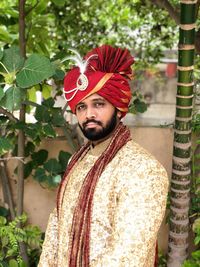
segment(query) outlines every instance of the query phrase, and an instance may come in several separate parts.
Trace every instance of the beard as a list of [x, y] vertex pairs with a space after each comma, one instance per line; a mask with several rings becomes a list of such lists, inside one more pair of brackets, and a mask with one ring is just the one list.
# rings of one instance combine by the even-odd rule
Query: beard
[[[94, 119], [87, 120], [84, 124], [83, 122], [82, 128], [79, 123], [79, 126], [83, 134], [88, 140], [93, 141], [97, 141], [105, 138], [111, 134], [114, 130], [115, 129], [118, 122], [117, 117], [117, 110], [115, 110], [110, 119], [106, 124], [104, 127], [102, 123], [103, 122], [97, 121]], [[88, 122], [93, 122], [102, 127], [100, 128], [102, 129], [90, 128], [87, 129], [87, 123], [90, 123]]]

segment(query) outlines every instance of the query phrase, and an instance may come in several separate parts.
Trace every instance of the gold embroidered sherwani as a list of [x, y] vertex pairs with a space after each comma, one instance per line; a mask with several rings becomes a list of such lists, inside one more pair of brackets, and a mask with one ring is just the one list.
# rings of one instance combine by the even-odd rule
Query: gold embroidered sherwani
[[[155, 258], [155, 247], [158, 231], [164, 216], [168, 189], [168, 178], [165, 170], [157, 160], [137, 144], [130, 140], [116, 155], [106, 167], [99, 179], [94, 194], [91, 223], [90, 244], [90, 267], [153, 267]], [[69, 259], [69, 251], [70, 233], [73, 215], [81, 186], [86, 175], [93, 165], [99, 156], [104, 151], [110, 139], [90, 149], [88, 153], [82, 158], [77, 163], [70, 174], [69, 181], [65, 190], [63, 202], [58, 221], [56, 209], [50, 216], [47, 229], [42, 253], [38, 267], [67, 267]]]

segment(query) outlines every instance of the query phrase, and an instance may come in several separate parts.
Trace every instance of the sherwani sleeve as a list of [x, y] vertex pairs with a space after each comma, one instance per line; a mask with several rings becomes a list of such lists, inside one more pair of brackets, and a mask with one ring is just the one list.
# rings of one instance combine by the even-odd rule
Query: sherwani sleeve
[[155, 251], [155, 247], [157, 239], [157, 234], [165, 213], [168, 188], [168, 180], [166, 172], [160, 165], [153, 162], [153, 166], [149, 164], [140, 170], [130, 173], [124, 174], [124, 182], [121, 189], [116, 196], [116, 209], [115, 214], [112, 241], [107, 242], [107, 250], [91, 267], [107, 267], [105, 266], [114, 267], [154, 267]]
[[50, 215], [48, 222], [47, 229], [46, 228], [45, 238], [42, 249], [42, 253], [40, 257], [40, 261], [39, 262], [38, 267], [53, 267], [57, 266], [57, 262], [58, 236], [58, 228], [57, 211], [55, 208], [54, 210]]

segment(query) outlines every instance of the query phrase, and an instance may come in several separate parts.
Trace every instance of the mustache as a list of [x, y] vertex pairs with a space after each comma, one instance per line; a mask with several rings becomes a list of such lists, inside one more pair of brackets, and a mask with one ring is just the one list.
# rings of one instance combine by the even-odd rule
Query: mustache
[[86, 127], [88, 123], [96, 123], [98, 125], [102, 126], [102, 123], [99, 121], [93, 120], [95, 119], [89, 119], [91, 120], [86, 120], [88, 121], [84, 122], [82, 126], [83, 126], [84, 129]]

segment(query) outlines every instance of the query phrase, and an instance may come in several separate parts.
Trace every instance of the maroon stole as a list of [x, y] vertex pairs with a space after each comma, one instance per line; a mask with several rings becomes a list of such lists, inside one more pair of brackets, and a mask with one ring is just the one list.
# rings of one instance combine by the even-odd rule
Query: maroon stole
[[[69, 253], [70, 257], [69, 262], [69, 267], [89, 267], [90, 229], [91, 224], [92, 204], [94, 192], [97, 183], [100, 176], [109, 162], [113, 159], [116, 154], [131, 138], [130, 130], [120, 122], [118, 126], [114, 132], [110, 143], [104, 152], [100, 156], [95, 163], [86, 176], [81, 189], [79, 193], [77, 204], [74, 211], [72, 224], [70, 236]], [[61, 183], [58, 192], [57, 201], [58, 219], [60, 215], [60, 211], [65, 190], [68, 182], [69, 174], [72, 169], [79, 159], [83, 157], [88, 151], [90, 146], [89, 142], [79, 149], [73, 156], [70, 162], [64, 175], [64, 178]]]

